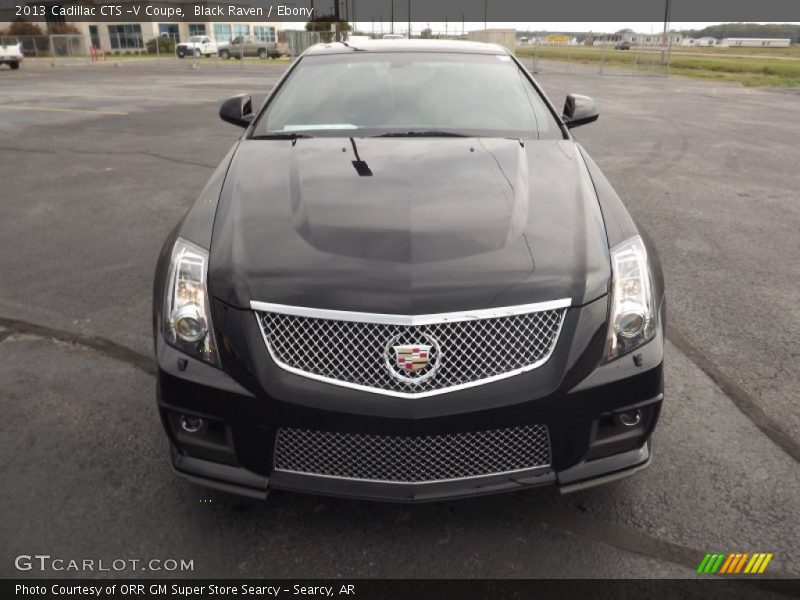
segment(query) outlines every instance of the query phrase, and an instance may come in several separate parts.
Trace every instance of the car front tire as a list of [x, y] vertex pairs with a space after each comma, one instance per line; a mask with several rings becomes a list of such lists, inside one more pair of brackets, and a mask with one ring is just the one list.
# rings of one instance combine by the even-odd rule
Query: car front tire
[[9, 65], [12, 70], [15, 70], [19, 69], [20, 65], [20, 63], [18, 62], [10, 62]]
[[219, 52], [219, 57], [226, 60], [230, 59], [230, 52], [227, 50], [224, 50]]

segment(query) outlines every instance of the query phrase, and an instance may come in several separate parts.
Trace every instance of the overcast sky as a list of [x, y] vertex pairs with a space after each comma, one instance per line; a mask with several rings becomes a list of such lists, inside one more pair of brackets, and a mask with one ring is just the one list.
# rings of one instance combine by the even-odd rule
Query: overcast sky
[[[663, 30], [663, 22], [551, 22], [547, 23], [499, 22], [489, 22], [488, 28], [513, 28], [517, 30], [537, 30], [557, 32], [565, 31], [576, 32], [601, 32], [612, 33], [625, 28], [629, 28], [641, 33], [659, 32]], [[460, 33], [462, 28], [462, 22], [412, 22], [412, 32], [419, 32], [428, 26], [435, 32], [445, 32]], [[373, 30], [377, 33], [388, 32], [390, 28], [389, 23], [369, 22], [358, 21], [356, 29], [370, 34]], [[699, 29], [719, 23], [702, 22], [700, 23], [670, 23], [670, 29]], [[464, 24], [464, 31], [484, 29], [484, 22], [468, 22]], [[395, 32], [406, 32], [407, 22], [396, 21], [394, 26]], [[287, 23], [283, 27], [291, 29], [304, 29], [304, 23]]]

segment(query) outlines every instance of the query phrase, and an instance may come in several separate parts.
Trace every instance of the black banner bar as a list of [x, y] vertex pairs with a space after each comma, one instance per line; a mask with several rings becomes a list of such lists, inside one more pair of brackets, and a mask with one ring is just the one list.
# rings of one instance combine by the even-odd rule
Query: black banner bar
[[61, 599], [98, 598], [106, 600], [128, 598], [166, 598], [177, 600], [217, 598], [221, 600], [242, 599], [296, 598], [305, 600], [331, 598], [339, 600], [391, 599], [438, 600], [452, 598], [461, 600], [490, 598], [495, 599], [534, 598], [538, 600], [557, 599], [590, 599], [599, 598], [616, 599], [677, 598], [685, 600], [800, 598], [800, 581], [779, 579], [730, 578], [671, 580], [434, 580], [212, 580], [205, 579], [185, 580], [116, 580], [88, 579], [56, 580], [4, 580], [0, 586], [0, 598], [57, 598]]
[[[496, 23], [501, 22], [658, 22], [663, 20], [668, 3], [671, 22], [800, 22], [800, 2], [793, 0], [573, 0], [566, 2], [547, 0], [348, 0], [359, 23], [389, 22], [394, 14], [396, 22]], [[163, 21], [178, 22], [221, 21], [242, 21], [303, 22], [333, 14], [334, 0], [27, 0], [0, 0], [0, 22], [20, 19], [36, 22], [54, 21], [83, 22]]]

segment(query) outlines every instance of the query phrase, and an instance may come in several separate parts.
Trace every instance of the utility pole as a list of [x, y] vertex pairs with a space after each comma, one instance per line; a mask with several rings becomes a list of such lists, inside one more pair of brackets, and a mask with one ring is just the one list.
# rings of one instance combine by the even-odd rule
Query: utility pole
[[391, 21], [390, 28], [390, 33], [394, 33], [394, 0], [390, 0], [391, 6], [390, 17]]
[[484, 0], [484, 30], [488, 29], [487, 28], [488, 7], [488, 0]]
[[334, 9], [335, 31], [335, 41], [340, 42], [341, 40], [341, 35], [340, 12], [340, 8], [339, 4], [340, 0], [334, 0]]
[[408, 33], [407, 38], [411, 40], [411, 1], [413, 0], [408, 0]]
[[670, 17], [671, 5], [671, 0], [665, 0], [664, 26], [662, 43], [661, 62], [662, 66], [667, 66], [667, 51], [668, 29]]

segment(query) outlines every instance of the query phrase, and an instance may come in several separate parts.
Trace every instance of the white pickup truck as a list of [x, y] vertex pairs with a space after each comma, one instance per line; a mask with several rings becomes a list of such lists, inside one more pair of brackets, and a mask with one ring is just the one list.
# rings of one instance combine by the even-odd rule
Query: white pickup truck
[[186, 56], [193, 56], [197, 57], [204, 56], [208, 57], [217, 53], [217, 44], [207, 36], [202, 35], [190, 36], [187, 42], [180, 43], [176, 45], [176, 53], [179, 58], [183, 58]]
[[8, 64], [11, 69], [18, 69], [23, 61], [23, 56], [20, 45], [19, 43], [10, 44], [5, 42], [0, 42], [0, 65], [4, 64]]

